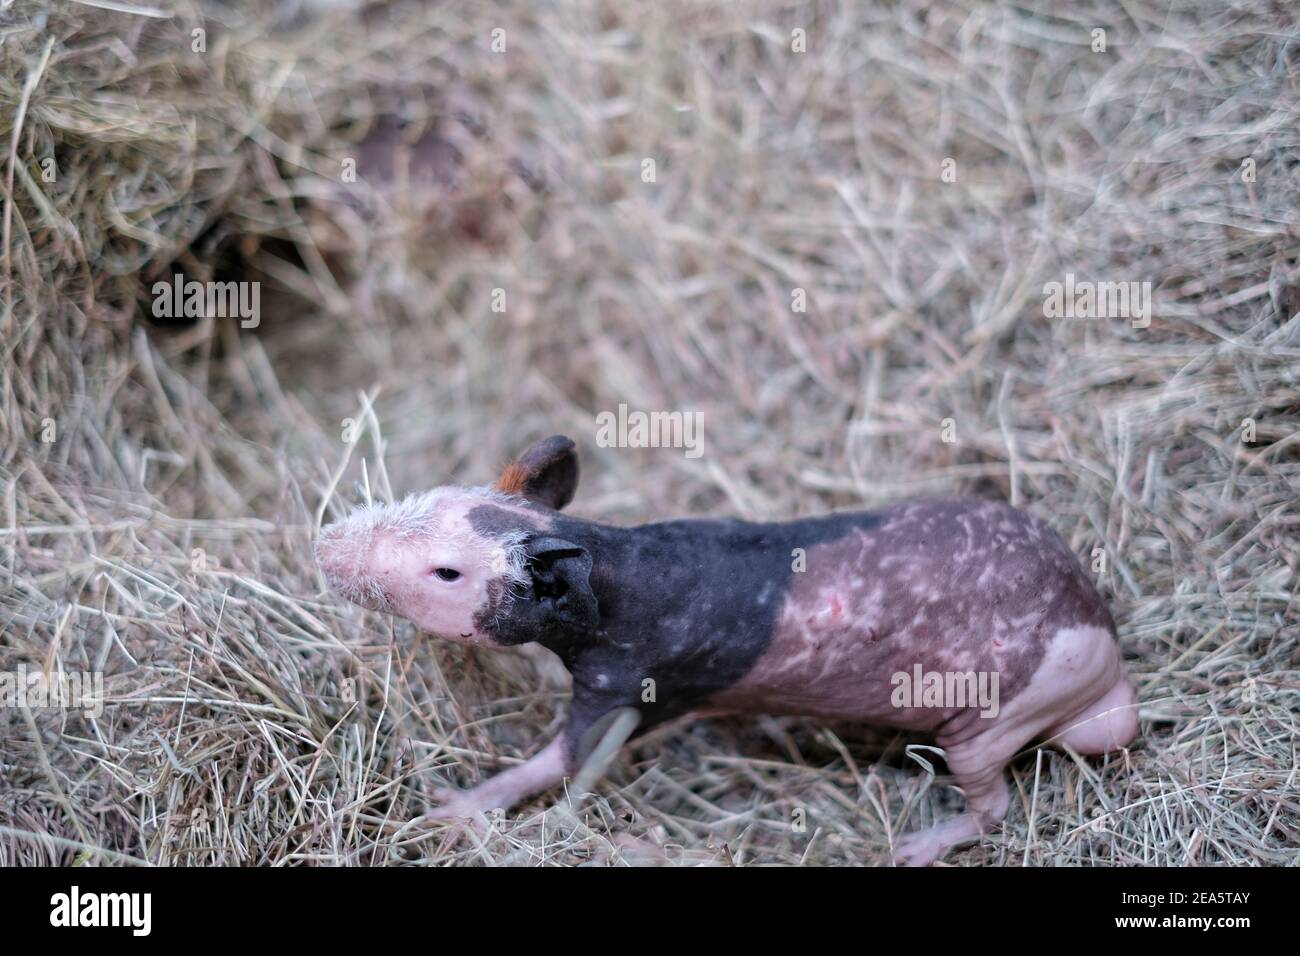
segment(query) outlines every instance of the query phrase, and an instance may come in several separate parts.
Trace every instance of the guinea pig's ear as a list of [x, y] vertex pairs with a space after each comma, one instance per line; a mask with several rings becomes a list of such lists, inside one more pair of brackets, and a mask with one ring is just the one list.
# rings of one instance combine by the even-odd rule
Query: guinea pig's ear
[[548, 624], [568, 629], [590, 630], [598, 624], [599, 614], [598, 603], [589, 581], [593, 560], [586, 549], [566, 540], [550, 537], [538, 537], [527, 543], [525, 547], [534, 600], [543, 611]]
[[578, 482], [579, 470], [574, 441], [562, 435], [555, 435], [532, 444], [517, 460], [506, 467], [496, 482], [496, 490], [511, 494], [516, 494], [555, 510], [561, 509], [572, 500]]

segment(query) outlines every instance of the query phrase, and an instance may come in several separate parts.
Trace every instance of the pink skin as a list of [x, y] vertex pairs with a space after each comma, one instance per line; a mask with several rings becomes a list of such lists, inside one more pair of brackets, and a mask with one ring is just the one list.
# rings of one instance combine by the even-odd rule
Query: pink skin
[[[953, 820], [903, 837], [893, 851], [899, 865], [928, 866], [952, 847], [977, 839], [1004, 818], [1010, 803], [1004, 767], [1035, 740], [1096, 756], [1127, 746], [1137, 732], [1136, 697], [1123, 672], [1119, 648], [1101, 602], [1072, 555], [1045, 523], [998, 503], [920, 502], [901, 506], [874, 535], [852, 535], [808, 550], [808, 574], [797, 577], [783, 603], [772, 642], [746, 675], [710, 700], [716, 706], [749, 713], [778, 713], [856, 721], [933, 734], [967, 803], [967, 811]], [[973, 708], [897, 706], [891, 696], [893, 674], [911, 672], [915, 664], [930, 672], [995, 673], [1001, 678], [999, 706], [986, 717]]]

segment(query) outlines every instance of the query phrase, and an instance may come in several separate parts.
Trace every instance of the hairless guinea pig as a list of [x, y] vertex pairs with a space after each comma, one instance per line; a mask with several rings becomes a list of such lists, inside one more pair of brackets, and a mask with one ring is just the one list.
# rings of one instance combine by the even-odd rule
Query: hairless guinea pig
[[1094, 756], [1127, 746], [1137, 732], [1136, 697], [1122, 667], [1112, 616], [1077, 560], [1047, 524], [1004, 503], [970, 498], [917, 499], [873, 512], [840, 513], [778, 524], [713, 519], [679, 520], [623, 528], [563, 516], [579, 478], [574, 442], [558, 435], [537, 443], [506, 468], [493, 488], [440, 487], [392, 505], [367, 507], [324, 529], [316, 545], [317, 559], [330, 585], [356, 604], [397, 614], [433, 634], [461, 643], [497, 647], [537, 642], [558, 655], [572, 675], [572, 700], [564, 732], [531, 759], [462, 793], [441, 792], [436, 818], [476, 817], [557, 784], [583, 766], [622, 714], [637, 715], [636, 733], [690, 713], [760, 712], [856, 720], [934, 734], [966, 799], [967, 812], [948, 822], [904, 837], [894, 851], [897, 862], [923, 866], [1002, 819], [1010, 802], [1004, 767], [1023, 746], [1038, 739]]

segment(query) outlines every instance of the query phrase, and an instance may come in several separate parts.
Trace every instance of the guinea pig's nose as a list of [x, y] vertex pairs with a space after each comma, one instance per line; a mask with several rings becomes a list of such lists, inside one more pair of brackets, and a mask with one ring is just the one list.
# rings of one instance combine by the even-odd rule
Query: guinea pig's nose
[[341, 589], [351, 577], [355, 575], [358, 569], [357, 555], [347, 539], [332, 526], [323, 531], [314, 544], [315, 559], [331, 588]]
[[335, 524], [323, 530], [315, 543], [314, 549], [316, 560], [330, 588], [354, 604], [373, 610], [388, 610], [390, 600], [380, 580], [376, 578], [370, 565], [371, 552], [367, 539]]

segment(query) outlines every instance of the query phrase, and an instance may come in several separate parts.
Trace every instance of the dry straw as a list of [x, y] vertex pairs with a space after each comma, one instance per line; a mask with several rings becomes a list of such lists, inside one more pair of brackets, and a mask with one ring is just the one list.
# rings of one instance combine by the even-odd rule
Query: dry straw
[[[0, 137], [5, 195], [0, 273], [0, 670], [103, 671], [108, 701], [99, 719], [49, 710], [0, 709], [0, 863], [310, 864], [630, 862], [629, 836], [691, 863], [887, 863], [891, 840], [961, 806], [941, 761], [908, 736], [794, 719], [719, 720], [663, 730], [624, 752], [595, 794], [539, 797], [483, 837], [412, 824], [436, 786], [469, 784], [536, 751], [563, 715], [564, 677], [541, 653], [493, 654], [444, 646], [323, 592], [309, 549], [317, 527], [354, 504], [449, 482], [480, 483], [530, 439], [561, 430], [578, 438], [586, 469], [575, 511], [623, 523], [678, 514], [786, 517], [952, 489], [1005, 497], [1049, 519], [1087, 563], [1099, 548], [1125, 654], [1141, 690], [1143, 738], [1130, 752], [1101, 762], [1032, 751], [1014, 764], [1013, 807], [1004, 828], [947, 861], [958, 864], [1279, 864], [1296, 861], [1300, 437], [1297, 129], [1300, 32], [1286, 2], [880, 3], [366, 3], [360, 10], [264, 3], [166, 6], [97, 2], [15, 4], [0, 20]], [[261, 324], [153, 322], [150, 287], [175, 274], [262, 282]], [[618, 406], [703, 412], [705, 455], [596, 447], [594, 415]], [[1064, 277], [1153, 283], [1152, 321], [1046, 319], [1042, 286]], [[368, 189], [342, 181], [350, 158]]]

